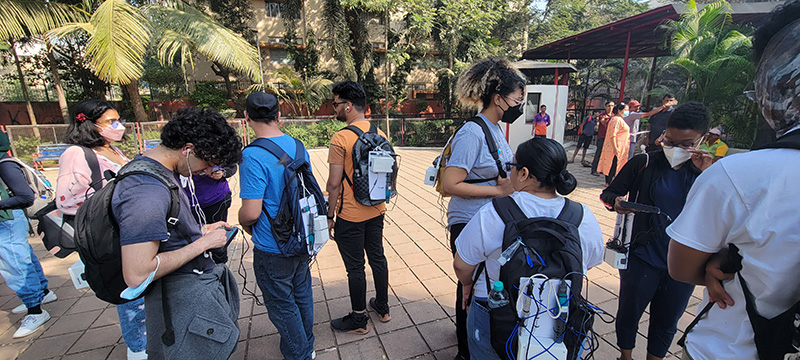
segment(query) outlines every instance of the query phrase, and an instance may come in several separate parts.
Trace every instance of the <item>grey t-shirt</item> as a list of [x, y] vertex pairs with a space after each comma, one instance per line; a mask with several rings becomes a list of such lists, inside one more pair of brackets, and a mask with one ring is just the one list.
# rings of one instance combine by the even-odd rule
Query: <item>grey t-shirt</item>
[[[465, 180], [480, 179], [496, 179], [498, 175], [498, 169], [495, 161], [489, 152], [481, 126], [475, 123], [468, 122], [458, 131], [452, 141], [451, 148], [451, 156], [447, 164], [448, 167], [457, 167], [468, 171]], [[447, 214], [449, 225], [467, 223], [478, 211], [483, 205], [491, 201], [492, 197], [478, 198], [464, 198], [456, 196], [452, 196], [449, 203]], [[499, 152], [499, 158], [502, 164], [513, 161], [513, 153], [499, 125], [494, 125], [482, 114], [477, 115], [487, 123]], [[489, 186], [496, 186], [496, 180], [476, 184], [478, 185]]]

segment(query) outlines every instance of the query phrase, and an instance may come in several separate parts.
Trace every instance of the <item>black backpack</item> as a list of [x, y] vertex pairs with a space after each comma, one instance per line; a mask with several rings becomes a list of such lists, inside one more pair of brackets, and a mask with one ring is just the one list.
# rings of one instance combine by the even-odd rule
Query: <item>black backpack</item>
[[173, 175], [166, 172], [160, 165], [148, 160], [141, 159], [131, 161], [120, 169], [119, 173], [104, 186], [85, 201], [78, 209], [75, 220], [75, 244], [81, 259], [85, 266], [85, 274], [86, 280], [99, 299], [114, 304], [122, 304], [131, 300], [121, 299], [120, 294], [127, 286], [123, 278], [119, 226], [112, 213], [111, 206], [112, 197], [117, 182], [131, 175], [147, 175], [157, 179], [169, 188], [171, 203], [166, 219], [168, 232], [180, 231], [186, 234], [178, 218], [180, 207], [180, 194], [181, 188], [175, 183]]
[[[505, 250], [519, 239], [524, 243], [525, 247], [520, 246], [505, 265], [500, 266], [500, 279], [509, 295], [509, 304], [499, 308], [490, 309], [491, 343], [500, 359], [509, 359], [509, 353], [516, 357], [518, 346], [516, 331], [523, 331], [514, 327], [523, 321], [517, 316], [516, 305], [519, 292], [520, 278], [541, 274], [553, 279], [571, 280], [570, 292], [569, 313], [563, 340], [568, 350], [568, 359], [576, 359], [585, 338], [590, 334], [593, 323], [592, 313], [581, 293], [583, 276], [582, 253], [578, 228], [583, 218], [583, 209], [582, 204], [565, 199], [565, 205], [557, 218], [545, 217], [527, 218], [512, 197], [493, 198], [493, 206], [505, 224], [502, 249]], [[488, 275], [485, 271], [485, 265], [483, 262], [476, 273], [484, 272], [489, 287]]]
[[[800, 327], [797, 322], [800, 318], [800, 299], [784, 312], [772, 318], [766, 318], [760, 315], [756, 308], [756, 296], [749, 289], [745, 280], [741, 274], [742, 265], [738, 247], [733, 244], [729, 244], [728, 257], [721, 268], [724, 273], [737, 273], [744, 294], [746, 311], [754, 332], [754, 340], [759, 360], [783, 360], [787, 354], [795, 354], [800, 353]], [[752, 150], [769, 149], [793, 149], [800, 150], [800, 130], [795, 130], [775, 141]], [[683, 336], [678, 340], [678, 344], [684, 348], [686, 336], [701, 319], [716, 304], [710, 301], [698, 314], [686, 329]]]
[[306, 239], [311, 235], [305, 233], [304, 221], [313, 221], [314, 213], [310, 219], [308, 214], [303, 214], [308, 210], [301, 207], [299, 200], [310, 195], [317, 201], [317, 215], [327, 215], [327, 210], [323, 194], [311, 170], [310, 165], [305, 158], [305, 149], [302, 143], [296, 139], [296, 154], [293, 159], [277, 144], [267, 138], [258, 138], [248, 145], [263, 148], [279, 159], [279, 163], [285, 167], [284, 176], [284, 186], [279, 205], [278, 211], [273, 219], [267, 210], [265, 201], [262, 211], [266, 214], [271, 226], [272, 234], [282, 254], [288, 257], [302, 255], [313, 255], [313, 237], [310, 244]]
[[372, 200], [370, 195], [369, 172], [369, 152], [375, 150], [389, 152], [395, 159], [393, 170], [390, 176], [389, 183], [391, 193], [390, 197], [396, 196], [396, 183], [398, 171], [398, 166], [396, 160], [396, 155], [390, 142], [384, 137], [377, 133], [377, 128], [374, 124], [370, 124], [370, 128], [368, 132], [364, 132], [356, 126], [351, 125], [346, 127], [345, 129], [353, 132], [358, 136], [358, 140], [354, 144], [352, 152], [354, 171], [351, 179], [345, 172], [344, 177], [352, 189], [356, 201], [366, 206], [373, 206], [388, 201], [384, 199], [380, 200]]

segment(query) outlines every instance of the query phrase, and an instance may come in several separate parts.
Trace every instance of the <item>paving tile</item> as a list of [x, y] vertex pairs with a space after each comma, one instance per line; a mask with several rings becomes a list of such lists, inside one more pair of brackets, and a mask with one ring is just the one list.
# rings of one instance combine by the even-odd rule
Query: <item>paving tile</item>
[[406, 267], [395, 270], [390, 270], [389, 275], [389, 282], [394, 285], [401, 285], [414, 282], [419, 282], [419, 280], [411, 269]]
[[324, 282], [322, 286], [324, 295], [327, 300], [334, 299], [349, 296], [349, 291], [348, 281]]
[[374, 312], [370, 313], [375, 329], [378, 334], [382, 334], [404, 328], [413, 326], [414, 324], [408, 314], [402, 306], [390, 308], [391, 321], [384, 323], [380, 321]]
[[411, 283], [397, 286], [393, 286], [394, 291], [401, 303], [406, 303], [421, 300], [432, 296], [427, 290], [421, 283]]
[[96, 310], [78, 314], [61, 316], [48, 328], [42, 336], [46, 337], [80, 331], [87, 329], [98, 317], [102, 311], [100, 310]]
[[430, 350], [423, 340], [420, 334], [416, 328], [412, 327], [380, 335], [380, 339], [383, 344], [387, 355], [390, 360], [408, 359], [429, 352]]
[[448, 318], [447, 318], [423, 324], [418, 326], [419, 331], [428, 345], [432, 350], [437, 350], [444, 349], [457, 344], [455, 324]]
[[341, 358], [351, 360], [349, 359], [371, 360], [384, 358], [385, 354], [383, 348], [377, 337], [371, 337], [366, 339], [345, 344], [338, 348]]
[[348, 343], [365, 339], [369, 337], [373, 337], [377, 335], [374, 323], [372, 319], [368, 319], [368, 323], [370, 331], [366, 334], [353, 334], [334, 331], [334, 335], [336, 339], [336, 343], [340, 345]]
[[112, 305], [104, 301], [99, 299], [95, 296], [91, 295], [87, 295], [78, 299], [76, 303], [66, 312], [67, 315], [76, 314], [99, 309], [101, 310], [107, 307]]
[[70, 347], [74, 344], [81, 334], [79, 333], [71, 333], [45, 338], [40, 338], [35, 341], [23, 352], [19, 355], [18, 360], [37, 360], [46, 359], [65, 354]]
[[90, 327], [97, 328], [102, 327], [114, 324], [119, 324], [119, 319], [118, 314], [116, 308], [112, 306], [103, 310], [99, 317], [95, 321]]
[[247, 359], [279, 360], [284, 359], [280, 352], [280, 339], [278, 334], [274, 334], [272, 335], [250, 339], [248, 342], [247, 355]]
[[315, 338], [314, 346], [317, 351], [319, 356], [320, 350], [335, 348], [336, 344], [336, 339], [333, 331], [330, 327], [330, 322], [327, 322], [314, 325], [313, 330]]
[[241, 318], [237, 320], [237, 325], [239, 329], [239, 341], [245, 340], [248, 339], [249, 335], [250, 323], [250, 319], [248, 318]]
[[458, 349], [457, 346], [453, 346], [448, 348], [437, 351], [433, 354], [436, 360], [453, 360], [458, 353]]
[[267, 313], [251, 317], [250, 328], [250, 338], [254, 338], [277, 333], [277, 330], [270, 320]]
[[32, 344], [28, 342], [23, 342], [21, 343], [11, 344], [7, 344], [0, 346], [0, 359], [17, 359], [20, 354]]
[[415, 266], [412, 269], [415, 275], [424, 283], [430, 279], [446, 276], [446, 273], [436, 265], [431, 263], [425, 265]]
[[447, 315], [440, 305], [433, 299], [429, 299], [416, 302], [408, 303], [403, 305], [413, 322], [417, 325], [435, 320], [446, 318]]
[[430, 293], [435, 296], [456, 292], [456, 282], [447, 276], [437, 278], [424, 280], [423, 284]]
[[330, 349], [326, 349], [326, 350], [322, 352], [318, 351], [317, 352], [316, 360], [339, 360], [340, 358], [339, 354], [338, 349], [334, 348]]
[[[121, 339], [121, 331], [119, 327], [114, 325], [110, 325], [102, 328], [91, 329], [82, 334], [78, 341], [69, 349], [68, 353], [78, 353], [101, 348], [118, 343]], [[112, 350], [109, 347], [106, 356]]]

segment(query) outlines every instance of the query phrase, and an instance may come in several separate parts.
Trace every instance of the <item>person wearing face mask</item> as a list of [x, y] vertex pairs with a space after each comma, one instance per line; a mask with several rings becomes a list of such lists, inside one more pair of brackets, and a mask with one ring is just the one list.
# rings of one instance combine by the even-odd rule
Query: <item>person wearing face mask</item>
[[[466, 122], [455, 134], [451, 143], [452, 154], [447, 164], [442, 181], [443, 192], [451, 195], [447, 211], [447, 216], [451, 250], [455, 256], [457, 249], [455, 240], [481, 207], [490, 202], [493, 197], [507, 196], [513, 192], [513, 187], [502, 164], [512, 161], [513, 153], [500, 127], [499, 122], [514, 123], [522, 114], [525, 80], [521, 72], [504, 59], [496, 58], [488, 58], [474, 63], [462, 74], [457, 83], [458, 100], [466, 107], [477, 108], [479, 112], [474, 120], [482, 122], [483, 126], [474, 121]], [[456, 292], [456, 330], [458, 342], [458, 352], [456, 359], [470, 359], [470, 354], [467, 339], [466, 309], [462, 305], [463, 299], [462, 284], [458, 282]], [[487, 143], [487, 138], [494, 142], [498, 152], [496, 160], [490, 152]], [[484, 128], [489, 130], [489, 136], [484, 132]]]
[[[487, 360], [500, 359], [491, 344], [491, 332], [495, 330], [490, 322], [487, 301], [488, 294], [484, 276], [477, 276], [477, 282], [473, 284], [474, 274], [477, 266], [484, 261], [488, 279], [500, 279], [500, 264], [495, 260], [502, 249], [505, 224], [491, 202], [480, 208], [456, 239], [457, 252], [454, 261], [454, 269], [458, 278], [464, 285], [462, 300], [457, 306], [468, 311], [469, 348], [473, 359]], [[565, 205], [565, 198], [559, 195], [569, 195], [577, 186], [577, 179], [567, 171], [567, 155], [562, 145], [552, 139], [534, 138], [519, 145], [513, 161], [505, 164], [514, 190], [510, 197], [527, 217], [558, 217]], [[583, 209], [583, 216], [578, 228], [582, 258], [583, 273], [602, 262], [603, 250], [603, 235], [595, 216], [586, 205], [581, 205]], [[475, 293], [470, 302], [469, 295], [473, 289]]]
[[637, 213], [634, 218], [627, 270], [619, 270], [620, 276], [619, 306], [615, 325], [621, 360], [630, 360], [635, 343], [640, 319], [645, 309], [650, 305], [650, 320], [647, 335], [647, 360], [660, 359], [666, 355], [677, 329], [677, 323], [686, 307], [695, 286], [673, 279], [667, 271], [667, 250], [670, 238], [666, 233], [667, 227], [681, 212], [687, 200], [687, 194], [700, 173], [711, 165], [711, 155], [696, 148], [708, 129], [711, 114], [703, 104], [696, 102], [688, 102], [672, 112], [662, 135], [657, 140], [663, 150], [637, 155], [623, 166], [616, 177], [600, 196], [607, 209], [622, 214], [635, 212], [620, 205], [621, 201], [627, 200], [660, 208], [661, 214]]
[[[168, 231], [167, 217], [171, 204], [170, 189], [157, 178], [144, 174], [132, 174], [116, 182], [110, 205], [110, 213], [118, 224], [121, 249], [122, 274], [128, 287], [122, 294], [130, 293], [132, 298], [144, 293], [146, 318], [147, 352], [149, 359], [227, 359], [235, 351], [238, 340], [239, 291], [234, 276], [225, 264], [215, 264], [208, 251], [219, 248], [227, 244], [226, 229], [233, 226], [227, 222], [218, 222], [201, 227], [193, 214], [189, 197], [182, 191], [178, 192], [178, 214], [173, 231]], [[173, 178], [175, 187], [180, 187], [179, 176], [190, 178], [200, 173], [211, 174], [215, 166], [228, 167], [238, 164], [242, 158], [242, 141], [220, 113], [212, 109], [183, 108], [162, 129], [159, 145], [132, 160], [127, 166], [147, 162]]]
[[[56, 205], [63, 214], [64, 220], [71, 223], [80, 205], [107, 181], [101, 176], [107, 169], [115, 173], [130, 160], [112, 143], [122, 141], [126, 129], [122, 118], [112, 104], [99, 100], [86, 100], [77, 104], [74, 109], [63, 141], [74, 146], [68, 147], [59, 159], [59, 172], [56, 189]], [[148, 358], [145, 352], [146, 347], [144, 299], [139, 299], [116, 306], [119, 318], [123, 340], [127, 346], [129, 360]], [[99, 168], [93, 169], [87, 161], [87, 156], [95, 156]], [[100, 179], [100, 183], [93, 183], [93, 178]], [[93, 173], [99, 170], [99, 174]]]
[[627, 123], [623, 119], [624, 113], [628, 111], [628, 105], [621, 103], [615, 106], [613, 110], [613, 116], [608, 124], [605, 138], [605, 142], [598, 166], [596, 170], [606, 176], [606, 186], [610, 183], [619, 168], [623, 167], [628, 160], [629, 144], [630, 129]]

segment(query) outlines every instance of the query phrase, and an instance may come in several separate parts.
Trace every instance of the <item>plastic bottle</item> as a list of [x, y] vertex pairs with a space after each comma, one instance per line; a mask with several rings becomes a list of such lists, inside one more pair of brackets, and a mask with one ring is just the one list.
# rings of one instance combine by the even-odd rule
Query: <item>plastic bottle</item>
[[516, 252], [519, 247], [524, 245], [521, 237], [517, 237], [516, 241], [505, 250], [501, 254], [497, 261], [499, 262], [501, 266], [505, 265], [513, 256]]
[[509, 304], [509, 294], [505, 291], [503, 283], [500, 281], [495, 281], [491, 290], [488, 297], [487, 303], [490, 308], [499, 308]]

